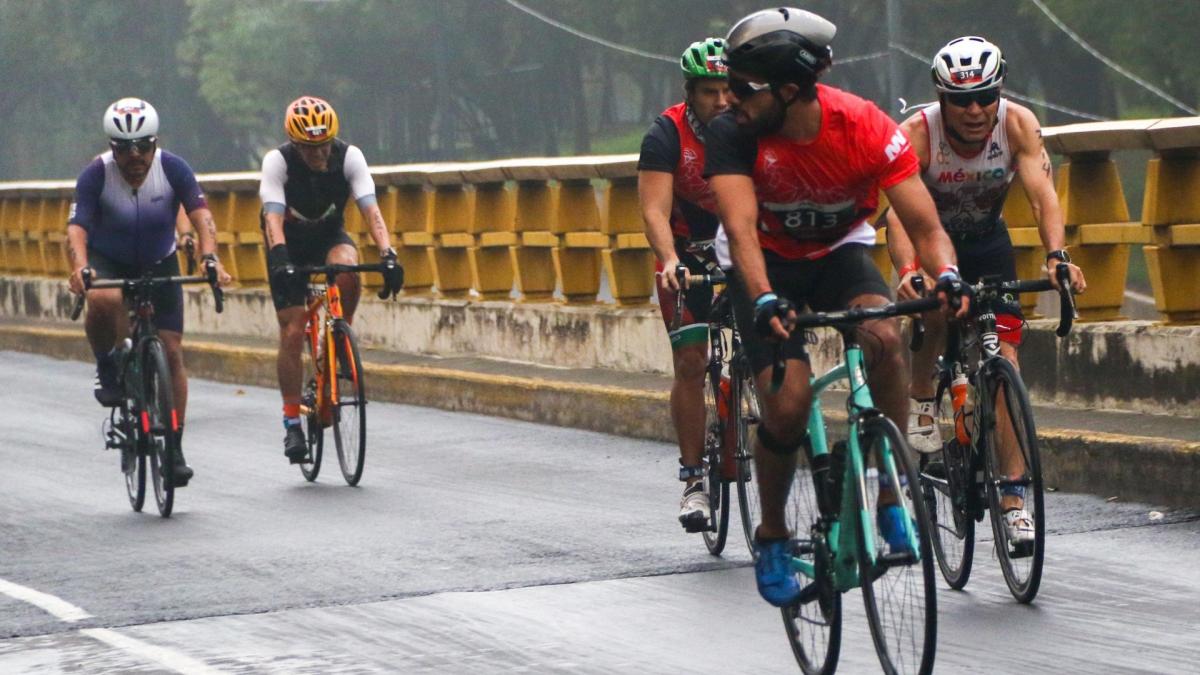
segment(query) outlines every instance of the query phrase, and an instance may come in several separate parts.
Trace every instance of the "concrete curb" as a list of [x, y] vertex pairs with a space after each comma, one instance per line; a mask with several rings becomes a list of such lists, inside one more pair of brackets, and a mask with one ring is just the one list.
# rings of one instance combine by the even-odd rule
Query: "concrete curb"
[[[368, 395], [377, 400], [496, 416], [666, 442], [674, 442], [667, 392], [575, 383], [428, 367], [367, 363]], [[1197, 506], [1195, 486], [1200, 478], [1200, 442], [1195, 442], [1074, 430], [1043, 429], [1038, 432], [1045, 483], [1050, 488], [1174, 506]], [[209, 342], [187, 341], [187, 367], [192, 376], [239, 384], [276, 387], [275, 353], [272, 349], [222, 345]], [[80, 330], [22, 326], [0, 326], [0, 350], [31, 352], [66, 359], [90, 361], [92, 357]], [[845, 421], [841, 410], [827, 410], [830, 422]]]

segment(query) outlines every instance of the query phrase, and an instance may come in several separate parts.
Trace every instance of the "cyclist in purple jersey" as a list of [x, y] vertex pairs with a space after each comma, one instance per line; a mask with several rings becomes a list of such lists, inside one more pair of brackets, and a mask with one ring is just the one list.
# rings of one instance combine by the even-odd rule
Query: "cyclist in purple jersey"
[[[194, 173], [183, 159], [157, 147], [158, 116], [152, 105], [138, 98], [122, 98], [107, 108], [102, 121], [112, 149], [92, 161], [79, 176], [67, 224], [68, 254], [71, 270], [69, 284], [73, 293], [83, 293], [83, 271], [90, 268], [93, 278], [137, 278], [149, 272], [157, 276], [179, 274], [175, 235], [177, 212], [182, 205], [198, 235], [203, 265], [220, 269], [216, 254], [216, 226]], [[85, 331], [97, 362], [96, 399], [104, 406], [119, 404], [117, 344], [128, 334], [128, 322], [120, 289], [88, 290]], [[182, 288], [178, 285], [162, 287], [154, 299], [155, 318], [170, 367], [182, 436], [187, 395], [187, 376], [182, 354], [183, 313]], [[186, 484], [192, 473], [179, 452], [175, 473], [178, 483]], [[221, 273], [223, 284], [229, 276]]]

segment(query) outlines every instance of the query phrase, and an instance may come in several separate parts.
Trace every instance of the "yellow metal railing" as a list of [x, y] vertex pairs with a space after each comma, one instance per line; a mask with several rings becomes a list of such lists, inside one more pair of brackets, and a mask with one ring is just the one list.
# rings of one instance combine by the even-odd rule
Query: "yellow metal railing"
[[[522, 301], [598, 302], [604, 277], [614, 302], [625, 307], [648, 303], [653, 289], [653, 256], [644, 235], [637, 197], [635, 155], [561, 158], [530, 158], [488, 162], [421, 164], [378, 167], [373, 170], [382, 210], [406, 270], [406, 294], [477, 300], [505, 300], [516, 290]], [[1131, 246], [1143, 243], [1158, 312], [1170, 323], [1200, 323], [1200, 121], [1200, 117], [1071, 125], [1043, 130], [1048, 149], [1061, 157], [1055, 179], [1067, 226], [1067, 241], [1073, 257], [1087, 272], [1090, 290], [1078, 300], [1083, 320], [1117, 319], [1124, 295]], [[0, 275], [65, 276], [65, 226], [73, 185], [70, 181], [0, 183]], [[218, 226], [220, 254], [231, 272], [243, 286], [264, 286], [267, 274], [258, 214], [257, 172], [200, 175]], [[1031, 210], [1018, 181], [1004, 206], [1023, 277], [1039, 274], [1044, 254]], [[1137, 149], [1154, 151], [1147, 168], [1142, 223], [1131, 221], [1113, 152]], [[352, 204], [347, 210], [347, 230], [362, 247], [365, 260], [375, 258], [366, 226]], [[887, 274], [891, 272], [880, 237], [876, 259]]]

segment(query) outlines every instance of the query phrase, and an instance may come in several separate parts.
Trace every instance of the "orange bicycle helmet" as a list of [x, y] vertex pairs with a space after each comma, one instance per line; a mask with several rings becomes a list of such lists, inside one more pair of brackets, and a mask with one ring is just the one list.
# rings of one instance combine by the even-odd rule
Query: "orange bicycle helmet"
[[309, 96], [302, 96], [288, 105], [285, 118], [285, 130], [288, 136], [293, 142], [310, 145], [319, 145], [334, 139], [338, 131], [338, 117], [332, 106], [323, 99]]

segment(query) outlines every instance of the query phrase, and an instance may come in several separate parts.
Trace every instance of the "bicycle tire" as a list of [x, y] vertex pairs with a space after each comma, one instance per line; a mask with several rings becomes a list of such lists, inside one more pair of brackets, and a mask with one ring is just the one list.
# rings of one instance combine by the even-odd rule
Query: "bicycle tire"
[[305, 340], [308, 354], [303, 380], [306, 384], [301, 396], [301, 404], [308, 412], [301, 417], [302, 428], [308, 447], [308, 462], [301, 462], [299, 466], [303, 476], [309, 482], [314, 482], [319, 476], [322, 465], [324, 429], [320, 419], [320, 413], [317, 409], [317, 390], [318, 374], [324, 365], [320, 361], [319, 350], [314, 352], [313, 343], [306, 334]]
[[[361, 479], [364, 466], [366, 449], [366, 398], [361, 361], [354, 336], [348, 323], [340, 319], [333, 324], [337, 394], [337, 401], [334, 407], [333, 422], [335, 444], [343, 477], [348, 485], [356, 486]], [[352, 372], [342, 372], [347, 365]]]
[[[802, 672], [808, 675], [824, 675], [835, 672], [840, 655], [842, 619], [842, 594], [837, 590], [831, 573], [832, 561], [823, 539], [811, 535], [809, 540], [794, 540], [792, 555], [814, 565], [817, 574], [806, 587], [806, 601], [781, 608], [781, 615], [793, 654]], [[815, 522], [808, 532], [815, 532]]]
[[927, 472], [929, 465], [922, 467], [920, 474], [922, 488], [925, 497], [932, 545], [941, 575], [951, 589], [960, 590], [966, 585], [972, 570], [975, 541], [975, 516], [968, 504], [973, 501], [969, 492], [977, 489], [971, 468], [971, 448], [960, 446], [956, 437], [948, 374], [941, 378], [936, 394], [937, 416], [935, 423], [939, 426], [943, 442], [942, 451], [932, 456], [941, 460], [941, 475]]
[[142, 349], [141, 371], [143, 378], [143, 386], [141, 402], [143, 415], [141, 420], [143, 445], [149, 459], [149, 471], [159, 513], [165, 518], [170, 516], [174, 507], [175, 489], [173, 480], [174, 458], [177, 452], [178, 437], [172, 428], [172, 421], [176, 414], [173, 399], [172, 380], [163, 345], [159, 339], [153, 337], [145, 340]]
[[988, 393], [988, 412], [994, 410], [1002, 392], [1006, 392], [1003, 398], [1007, 419], [1013, 423], [1010, 427], [1021, 448], [1026, 470], [1018, 480], [1025, 488], [1024, 506], [1034, 522], [1035, 535], [1032, 543], [1024, 546], [1011, 543], [1003, 519], [1001, 504], [999, 458], [995, 451], [1003, 424], [998, 415], [988, 431], [985, 452], [987, 472], [986, 489], [996, 550], [1003, 575], [1011, 593], [1018, 602], [1027, 604], [1033, 601], [1039, 590], [1043, 567], [1045, 534], [1044, 494], [1035, 424], [1026, 388], [1019, 374], [1010, 362], [1002, 358], [994, 358], [986, 367], [984, 380]]
[[[881, 470], [880, 449], [883, 441], [890, 446], [898, 475], [906, 476], [907, 485], [895, 490], [913, 516], [912, 523], [917, 531], [920, 554], [920, 561], [905, 563], [888, 562], [883, 553], [886, 545], [877, 527], [863, 528], [858, 539], [861, 590], [869, 626], [878, 657], [885, 673], [930, 673], [933, 668], [936, 649], [936, 589], [933, 556], [923, 498], [913, 499], [911, 486], [920, 486], [919, 477], [910, 458], [911, 451], [895, 423], [886, 417], [879, 415], [866, 419], [859, 431], [864, 462], [875, 467], [867, 469], [865, 481], [854, 481], [857, 505], [874, 516], [878, 505], [878, 478]], [[879, 554], [877, 561], [869, 559], [867, 553], [867, 536], [874, 537], [874, 548]], [[860, 490], [865, 483], [866, 495]]]
[[120, 451], [122, 455], [122, 466], [128, 497], [132, 511], [141, 512], [144, 507], [146, 492], [146, 456], [138, 451], [137, 441], [134, 430], [136, 423], [126, 404], [122, 403], [119, 409], [118, 420], [120, 427], [120, 433], [124, 439]]
[[122, 401], [111, 418], [118, 428], [108, 430], [109, 443], [115, 435], [121, 437], [121, 445], [118, 449], [121, 454], [121, 472], [125, 477], [125, 493], [130, 499], [130, 507], [136, 512], [141, 513], [146, 501], [146, 456], [138, 452], [138, 443], [134, 431], [138, 420], [130, 413], [127, 401]]
[[722, 478], [722, 446], [726, 437], [725, 431], [728, 420], [722, 418], [719, 401], [725, 395], [720, 388], [720, 368], [711, 366], [706, 369], [704, 381], [705, 425], [702, 486], [709, 500], [710, 512], [709, 525], [701, 532], [706, 548], [711, 555], [720, 556], [726, 544], [729, 520], [729, 483]]
[[754, 533], [761, 516], [761, 508], [754, 469], [753, 447], [755, 430], [760, 418], [760, 407], [753, 375], [748, 372], [735, 360], [731, 375], [731, 409], [735, 415], [737, 447], [736, 451], [737, 491], [741, 524], [748, 551], [754, 557]]

